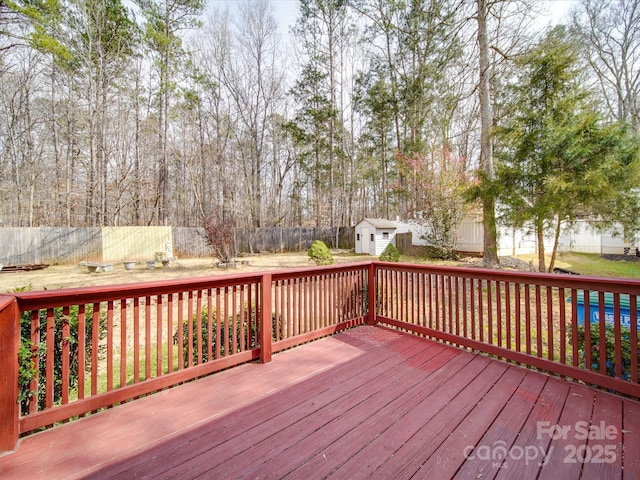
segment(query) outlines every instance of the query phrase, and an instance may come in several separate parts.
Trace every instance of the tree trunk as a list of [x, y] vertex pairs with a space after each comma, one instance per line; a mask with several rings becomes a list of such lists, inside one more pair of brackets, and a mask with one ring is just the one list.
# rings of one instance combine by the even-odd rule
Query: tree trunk
[[[492, 142], [493, 114], [490, 93], [490, 72], [489, 49], [487, 30], [487, 17], [488, 13], [487, 0], [477, 0], [478, 10], [477, 18], [478, 26], [478, 41], [480, 54], [479, 65], [480, 69], [479, 76], [479, 92], [481, 123], [481, 142], [480, 165], [484, 172], [486, 182], [491, 182], [494, 176], [493, 167], [493, 147]], [[483, 262], [485, 267], [494, 268], [499, 266], [497, 251], [497, 234], [495, 214], [495, 199], [492, 194], [486, 192], [483, 201], [483, 224], [484, 228], [483, 247]]]
[[540, 220], [536, 220], [537, 247], [538, 255], [538, 272], [546, 272], [545, 250], [544, 247], [544, 223]]
[[557, 220], [554, 238], [554, 244], [548, 270], [549, 273], [552, 273], [555, 265], [555, 261], [557, 256], [557, 252], [559, 243], [559, 238], [561, 231], [561, 220], [558, 216]]

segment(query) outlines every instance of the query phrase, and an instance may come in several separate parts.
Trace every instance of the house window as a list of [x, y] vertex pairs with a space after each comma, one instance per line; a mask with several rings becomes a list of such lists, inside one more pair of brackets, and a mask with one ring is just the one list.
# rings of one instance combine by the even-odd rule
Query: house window
[[382, 234], [382, 238], [385, 239], [389, 239], [389, 232], [383, 232]]

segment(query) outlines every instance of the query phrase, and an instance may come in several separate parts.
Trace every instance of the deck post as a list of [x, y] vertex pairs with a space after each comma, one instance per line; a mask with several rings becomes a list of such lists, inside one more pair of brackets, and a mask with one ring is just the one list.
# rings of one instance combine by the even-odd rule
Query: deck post
[[271, 361], [272, 353], [272, 274], [263, 274], [261, 281], [261, 300], [260, 304], [261, 308], [260, 315], [260, 359], [261, 363], [267, 363]]
[[371, 325], [375, 325], [376, 323], [377, 287], [376, 280], [376, 266], [374, 262], [371, 262], [368, 267], [367, 284], [368, 306], [367, 319], [367, 323]]
[[20, 315], [15, 297], [3, 296], [0, 299], [0, 454], [14, 450], [17, 446], [19, 431], [18, 427], [19, 417], [18, 388], [19, 374], [18, 356], [20, 339]]

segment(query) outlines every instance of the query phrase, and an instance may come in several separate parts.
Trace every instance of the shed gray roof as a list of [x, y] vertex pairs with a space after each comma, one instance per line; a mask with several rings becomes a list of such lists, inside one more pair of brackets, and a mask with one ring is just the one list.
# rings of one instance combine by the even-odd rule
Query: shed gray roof
[[369, 218], [365, 218], [358, 223], [362, 223], [364, 221], [368, 222], [376, 228], [383, 229], [396, 229], [397, 225], [393, 222], [389, 220], [385, 219]]

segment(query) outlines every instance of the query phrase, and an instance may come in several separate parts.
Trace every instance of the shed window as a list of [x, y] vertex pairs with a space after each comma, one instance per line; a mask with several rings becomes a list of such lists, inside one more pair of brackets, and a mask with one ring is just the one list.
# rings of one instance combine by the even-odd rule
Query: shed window
[[356, 240], [359, 241], [360, 241], [360, 235], [358, 232], [356, 235]]
[[370, 235], [370, 239], [372, 242], [375, 241], [375, 237], [373, 233], [371, 234]]
[[389, 239], [389, 232], [383, 232], [382, 234], [382, 238], [385, 239]]

